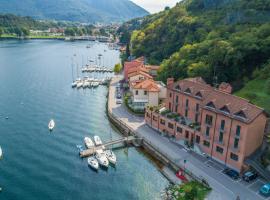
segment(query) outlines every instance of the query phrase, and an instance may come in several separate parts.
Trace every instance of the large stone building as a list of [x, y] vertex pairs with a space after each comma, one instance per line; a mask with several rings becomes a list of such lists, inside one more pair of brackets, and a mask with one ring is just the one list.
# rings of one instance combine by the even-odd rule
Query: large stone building
[[214, 88], [207, 84], [200, 78], [193, 78], [191, 79], [186, 79], [176, 82], [172, 79], [168, 79], [167, 84], [167, 89], [166, 110], [155, 110], [152, 108], [147, 109], [145, 116], [146, 123], [157, 130], [173, 137], [180, 141], [184, 141], [189, 146], [198, 148], [203, 152], [219, 162], [224, 164], [229, 167], [240, 171], [246, 167], [245, 163], [245, 159], [258, 149], [262, 145], [266, 124], [267, 118], [264, 110], [252, 104], [246, 100], [231, 94], [232, 89], [230, 85], [225, 83], [221, 84], [218, 89]]

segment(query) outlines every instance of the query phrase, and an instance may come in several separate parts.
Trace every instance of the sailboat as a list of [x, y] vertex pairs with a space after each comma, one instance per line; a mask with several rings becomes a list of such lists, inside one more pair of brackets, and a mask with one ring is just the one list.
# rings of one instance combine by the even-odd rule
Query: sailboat
[[[114, 165], [115, 165], [117, 160], [116, 157], [116, 156], [112, 150], [112, 146], [111, 144], [111, 149], [109, 150], [107, 150], [104, 152], [109, 162], [113, 164]], [[110, 134], [111, 140], [112, 142], [112, 138], [111, 127], [110, 129]]]
[[1, 146], [0, 147], [0, 160], [2, 158], [3, 154], [3, 152]]
[[74, 80], [74, 72], [73, 68], [74, 66], [73, 59], [72, 57], [72, 62], [71, 66], [72, 70], [72, 82], [73, 80], [72, 84], [72, 88], [75, 88], [77, 85], [77, 81]]

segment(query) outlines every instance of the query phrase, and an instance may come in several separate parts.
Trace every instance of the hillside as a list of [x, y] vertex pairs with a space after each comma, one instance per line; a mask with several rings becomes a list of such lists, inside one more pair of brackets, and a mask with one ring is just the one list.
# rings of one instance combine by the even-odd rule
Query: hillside
[[46, 19], [66, 21], [74, 21], [91, 23], [96, 22], [116, 22], [125, 21], [133, 18], [140, 17], [147, 15], [149, 13], [129, 0], [66, 0], [45, 0], [47, 1], [41, 0], [0, 0], [0, 13], [9, 13], [17, 15], [34, 17], [36, 19]]
[[[209, 83], [225, 81], [232, 83], [236, 90], [241, 88], [248, 80], [253, 79], [252, 75], [255, 69], [261, 69], [264, 64], [270, 59], [270, 1], [266, 0], [221, 0], [217, 1], [211, 0], [186, 0], [177, 4], [174, 8], [166, 10], [158, 14], [150, 16], [124, 24], [121, 28], [123, 35], [128, 35], [125, 30], [131, 31], [137, 29], [132, 34], [130, 41], [130, 47], [131, 53], [135, 56], [140, 56], [145, 55], [149, 63], [156, 64], [161, 64], [162, 68], [159, 74], [159, 79], [165, 81], [167, 77], [173, 77], [177, 79], [186, 77], [201, 76]], [[134, 23], [139, 23], [139, 25], [133, 27]]]

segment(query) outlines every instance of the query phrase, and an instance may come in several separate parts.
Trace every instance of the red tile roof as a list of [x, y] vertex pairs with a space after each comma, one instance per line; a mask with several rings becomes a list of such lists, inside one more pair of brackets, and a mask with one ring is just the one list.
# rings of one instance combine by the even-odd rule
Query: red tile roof
[[159, 87], [155, 81], [148, 79], [147, 80], [139, 81], [140, 82], [135, 82], [131, 83], [131, 87], [133, 87], [133, 89], [143, 89], [149, 92], [158, 92], [160, 91]]
[[[211, 109], [212, 111], [227, 115], [229, 117], [238, 119], [246, 123], [249, 123], [254, 120], [257, 116], [263, 112], [263, 109], [256, 106], [252, 104], [247, 100], [224, 92], [210, 86], [200, 79], [184, 79], [174, 83], [173, 90], [188, 95], [192, 96], [196, 98], [201, 99], [202, 103], [202, 106], [206, 109]], [[225, 105], [229, 111], [229, 113], [225, 113], [225, 112], [221, 110]], [[211, 103], [209, 107], [207, 105], [211, 102], [214, 107], [215, 108], [211, 108]], [[199, 94], [201, 94], [201, 98], [200, 98]]]
[[128, 74], [128, 78], [138, 75], [141, 75], [148, 79], [153, 79], [153, 77], [146, 72], [140, 69], [137, 69], [136, 71], [129, 73]]

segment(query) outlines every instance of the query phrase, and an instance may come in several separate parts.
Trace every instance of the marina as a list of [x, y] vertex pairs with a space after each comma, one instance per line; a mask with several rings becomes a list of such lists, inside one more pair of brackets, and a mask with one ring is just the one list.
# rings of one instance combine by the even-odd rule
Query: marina
[[[99, 167], [98, 171], [92, 169], [88, 162], [88, 157], [80, 158], [77, 145], [82, 145], [80, 150], [85, 150], [84, 140], [85, 136], [92, 138], [97, 134], [105, 145], [109, 141], [121, 139], [122, 135], [112, 127], [106, 115], [106, 98], [109, 88], [101, 86], [91, 89], [71, 89], [71, 83], [78, 78], [84, 79], [80, 69], [78, 75], [74, 73], [74, 79], [72, 79], [70, 57], [75, 54], [80, 55], [74, 58], [74, 63], [81, 63], [81, 56], [94, 58], [101, 52], [104, 58], [104, 65], [112, 68], [119, 60], [119, 52], [108, 48], [106, 44], [100, 43], [93, 43], [90, 49], [85, 48], [89, 42], [72, 42], [38, 40], [32, 41], [0, 41], [0, 93], [5, 95], [1, 96], [0, 107], [0, 144], [3, 151], [3, 158], [0, 162], [0, 169], [1, 173], [0, 186], [3, 190], [0, 194], [0, 199], [41, 200], [65, 200], [78, 199], [82, 200], [97, 199], [108, 199], [112, 200], [125, 199], [160, 199], [160, 191], [167, 187], [168, 181], [160, 172], [153, 162], [132, 146], [128, 148], [115, 148], [122, 143], [115, 144], [112, 150], [117, 159], [115, 167]], [[48, 129], [48, 124], [51, 118], [56, 124], [52, 135]], [[91, 78], [100, 79], [106, 78], [107, 74], [99, 73], [93, 73]], [[109, 144], [104, 152], [111, 149]], [[9, 117], [8, 121], [4, 117]], [[97, 192], [105, 188], [102, 192]]]

